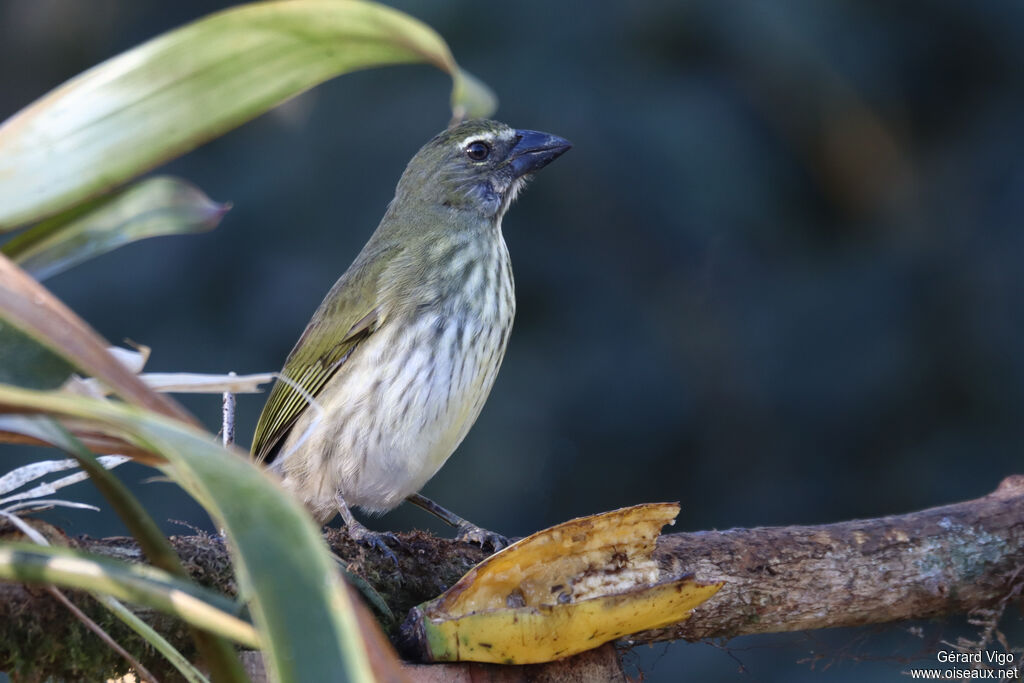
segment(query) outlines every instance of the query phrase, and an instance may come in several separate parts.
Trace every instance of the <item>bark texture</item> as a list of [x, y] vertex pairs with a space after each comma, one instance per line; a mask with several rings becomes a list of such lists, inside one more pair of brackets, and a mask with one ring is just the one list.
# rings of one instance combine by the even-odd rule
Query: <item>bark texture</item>
[[660, 561], [675, 570], [693, 571], [699, 581], [726, 581], [722, 589], [687, 620], [673, 627], [637, 635], [637, 641], [707, 638], [873, 624], [910, 619], [923, 619], [993, 607], [1017, 598], [1024, 586], [1024, 474], [1006, 478], [994, 493], [979, 499], [903, 515], [809, 527], [798, 526], [674, 534], [662, 537], [657, 548]]
[[[970, 501], [903, 515], [825, 525], [743, 529], [671, 534], [660, 538], [655, 556], [664, 568], [675, 573], [693, 572], [699, 581], [725, 581], [724, 587], [687, 620], [671, 627], [632, 636], [632, 644], [674, 639], [729, 638], [737, 635], [863, 625], [964, 613], [1003, 606], [1019, 598], [1024, 582], [1024, 475], [1008, 477], [993, 494]], [[116, 657], [98, 654], [106, 650], [41, 589], [0, 583], [0, 670], [18, 670], [88, 680], [101, 680], [121, 666]], [[387, 603], [393, 618], [378, 613], [387, 632], [392, 635], [410, 608], [443, 592], [486, 554], [480, 548], [415, 532], [401, 535], [404, 546], [396, 549], [399, 567], [351, 542], [343, 532], [329, 531], [326, 538], [336, 554]], [[198, 582], [233, 595], [236, 587], [226, 551], [220, 538], [198, 535], [171, 539], [186, 567]], [[123, 559], [140, 559], [138, 548], [130, 539], [67, 538], [49, 527], [45, 533], [54, 540]], [[87, 597], [67, 591], [89, 615], [111, 628], [112, 633], [147, 665], [166, 673], [159, 661]], [[518, 678], [500, 678], [491, 668], [474, 665], [447, 665], [447, 681], [459, 670], [473, 670], [485, 680], [544, 680], [544, 670], [513, 667]], [[143, 615], [186, 653], [192, 650], [186, 629], [174, 620], [158, 613]], [[441, 669], [409, 668], [415, 680], [427, 680]], [[0, 528], [0, 537], [13, 538], [15, 532]], [[619, 675], [602, 663], [611, 681]]]

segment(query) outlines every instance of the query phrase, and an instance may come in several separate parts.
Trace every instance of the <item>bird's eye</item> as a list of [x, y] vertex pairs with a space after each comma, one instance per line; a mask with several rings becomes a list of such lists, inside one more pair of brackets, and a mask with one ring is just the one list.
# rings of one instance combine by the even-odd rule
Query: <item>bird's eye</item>
[[474, 141], [467, 146], [465, 150], [466, 153], [469, 158], [475, 161], [483, 161], [488, 157], [491, 151], [490, 147], [486, 143], [479, 141]]

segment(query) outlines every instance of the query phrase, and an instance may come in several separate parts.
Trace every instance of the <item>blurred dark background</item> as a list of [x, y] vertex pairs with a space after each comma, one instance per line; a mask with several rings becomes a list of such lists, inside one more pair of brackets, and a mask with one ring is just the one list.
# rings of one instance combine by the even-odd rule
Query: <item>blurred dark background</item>
[[[496, 119], [569, 137], [575, 149], [539, 176], [503, 223], [516, 274], [519, 313], [501, 375], [477, 426], [425, 493], [479, 524], [512, 535], [523, 535], [569, 518], [645, 501], [680, 500], [684, 508], [674, 530], [819, 523], [904, 512], [986, 494], [1019, 467], [1024, 435], [1024, 268], [1024, 4], [956, 1], [614, 2], [390, 2], [435, 27], [462, 65], [493, 87], [502, 101]], [[129, 338], [154, 348], [149, 371], [246, 372], [277, 370], [318, 302], [374, 229], [410, 156], [448, 121], [449, 79], [429, 67], [398, 67], [357, 73], [332, 81], [165, 167], [235, 207], [214, 233], [138, 243], [49, 280], [52, 289], [112, 342]], [[0, 0], [0, 117], [6, 117], [69, 77], [145, 39], [230, 3], [91, 0]], [[735, 640], [725, 648], [683, 644], [638, 650], [633, 661], [652, 680], [889, 680], [908, 667], [892, 653], [935, 655], [899, 626], [867, 638], [860, 631]], [[152, 472], [131, 466], [119, 470], [143, 490], [156, 515], [173, 534], [211, 526], [201, 510], [167, 484], [140, 482]], [[94, 535], [124, 533], [112, 516], [57, 510], [49, 518], [72, 531]], [[370, 526], [444, 530], [418, 510], [401, 508]], [[239, 398], [239, 440], [248, 443], [263, 397]], [[215, 431], [221, 414], [218, 397], [181, 398]], [[1, 470], [44, 453], [5, 451]], [[97, 497], [83, 485], [67, 494], [88, 501]], [[932, 624], [929, 638], [956, 625]]]

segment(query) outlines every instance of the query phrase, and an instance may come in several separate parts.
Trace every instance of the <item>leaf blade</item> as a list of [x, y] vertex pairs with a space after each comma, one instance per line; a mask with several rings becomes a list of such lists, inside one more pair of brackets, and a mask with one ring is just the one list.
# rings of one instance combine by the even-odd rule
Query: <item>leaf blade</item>
[[74, 371], [74, 366], [61, 356], [45, 345], [38, 343], [34, 337], [6, 320], [0, 319], [0, 383], [38, 389], [55, 389], [66, 381]]
[[190, 582], [181, 580], [153, 567], [132, 564], [83, 552], [75, 549], [20, 542], [0, 542], [0, 578], [13, 581], [53, 584], [108, 594], [118, 599], [155, 608], [170, 613], [250, 647], [260, 647], [261, 641], [253, 628], [233, 614], [237, 607], [224, 597]]
[[364, 640], [356, 609], [319, 532], [308, 513], [238, 449], [227, 450], [214, 443], [211, 436], [188, 425], [132, 406], [91, 399], [0, 386], [0, 411], [39, 412], [93, 422], [98, 427], [167, 458], [161, 469], [208, 509], [218, 526], [226, 529], [241, 593], [248, 600], [253, 618], [263, 638], [268, 666], [280, 681], [345, 680], [372, 681], [370, 652], [374, 653], [375, 663], [395, 664], [395, 676], [401, 678], [393, 654], [375, 647], [372, 634]]
[[0, 231], [61, 211], [190, 150], [322, 82], [343, 73], [376, 66], [424, 62], [450, 73], [453, 79], [453, 106], [480, 115], [488, 112], [478, 82], [463, 75], [442, 38], [423, 23], [389, 7], [359, 0], [279, 0], [232, 7], [164, 34], [97, 65], [34, 102], [0, 126]]
[[157, 176], [132, 185], [100, 200], [83, 213], [74, 209], [47, 220], [19, 234], [0, 247], [0, 251], [17, 263], [38, 280], [43, 280], [87, 260], [137, 240], [158, 236], [202, 232], [214, 229], [230, 206], [215, 203], [197, 188], [186, 181], [168, 176]]
[[[42, 285], [28, 275], [5, 256], [0, 253], [0, 319], [10, 323], [44, 349], [55, 353], [78, 368], [103, 381], [123, 398], [165, 415], [189, 422], [195, 421], [186, 411], [169, 398], [153, 391], [133, 373], [116, 360], [107, 350], [109, 346], [93, 329]], [[0, 353], [0, 365], [10, 360]], [[6, 368], [0, 366], [1, 376]]]

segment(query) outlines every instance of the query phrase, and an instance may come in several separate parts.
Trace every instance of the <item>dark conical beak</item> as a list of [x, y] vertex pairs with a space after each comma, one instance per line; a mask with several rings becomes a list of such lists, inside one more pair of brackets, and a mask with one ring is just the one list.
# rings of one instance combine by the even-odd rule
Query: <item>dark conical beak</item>
[[571, 148], [571, 143], [563, 138], [546, 133], [528, 130], [516, 130], [518, 140], [510, 152], [509, 163], [517, 178], [539, 170], [547, 165]]

